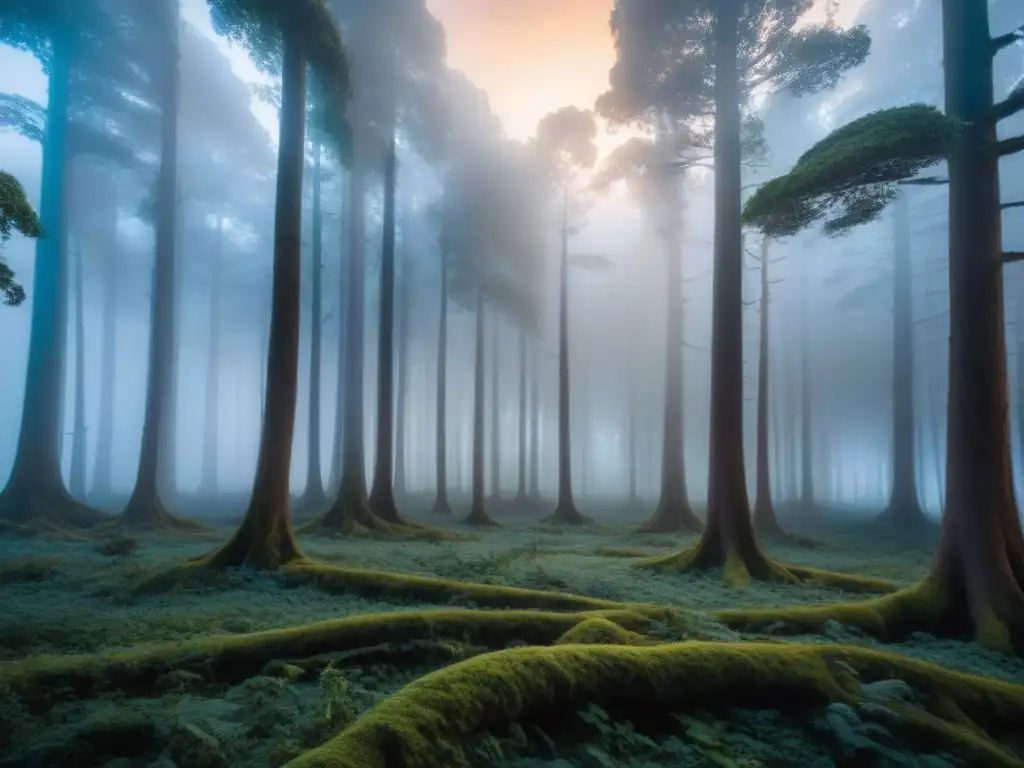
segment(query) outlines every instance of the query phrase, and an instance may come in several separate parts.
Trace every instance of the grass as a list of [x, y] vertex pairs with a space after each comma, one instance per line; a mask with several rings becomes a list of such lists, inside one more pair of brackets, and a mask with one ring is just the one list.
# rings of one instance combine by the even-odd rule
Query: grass
[[[508, 635], [459, 623], [473, 601], [454, 594], [435, 604], [407, 598], [398, 589], [369, 595], [245, 571], [206, 574], [159, 593], [138, 588], [178, 561], [206, 552], [228, 529], [214, 530], [211, 539], [140, 538], [132, 541], [0, 537], [0, 765], [127, 765], [164, 758], [180, 766], [276, 766], [330, 739], [399, 689], [433, 671], [502, 647], [553, 642], [565, 629], [549, 612], [550, 632], [508, 630]], [[718, 609], [799, 605], [848, 600], [852, 595], [818, 586], [762, 583], [727, 588], [719, 575], [697, 576], [654, 572], [631, 567], [636, 558], [666, 553], [692, 542], [695, 536], [636, 535], [625, 523], [644, 515], [612, 510], [596, 526], [560, 530], [499, 510], [502, 529], [463, 532], [461, 540], [404, 540], [303, 537], [302, 550], [316, 561], [340, 566], [579, 595], [606, 601], [674, 607], [674, 617], [626, 616], [627, 630], [598, 617], [570, 632], [568, 641], [606, 643], [627, 636], [640, 645], [682, 640], [784, 642], [767, 631], [748, 636], [717, 623], [707, 612]], [[460, 763], [518, 768], [701, 766], [921, 765], [936, 768], [969, 764], [969, 754], [938, 750], [923, 762], [892, 762], [911, 753], [893, 728], [862, 712], [844, 731], [836, 701], [801, 717], [774, 707], [694, 709], [638, 718], [613, 706], [583, 703], [568, 708], [556, 727], [544, 728], [526, 718], [475, 732]], [[832, 522], [811, 533], [821, 546], [766, 544], [771, 556], [796, 565], [869, 575], [907, 586], [923, 575], [931, 559], [932, 539], [879, 536], [869, 522]], [[16, 689], [14, 671], [49, 663], [45, 655], [108, 654], [66, 663], [72, 667], [98, 663], [113, 653], [154, 643], [186, 642], [211, 637], [184, 662], [154, 672], [142, 687], [127, 685], [90, 693]], [[254, 669], [224, 671], [220, 637], [332, 621], [341, 637], [359, 623], [401, 626], [357, 617], [425, 610], [415, 634], [382, 631], [373, 639], [336, 641], [292, 656], [247, 659]], [[816, 645], [849, 644], [888, 651], [957, 671], [1024, 684], [1024, 664], [969, 643], [918, 635], [899, 645], [883, 645], [834, 622], [817, 635], [784, 639]], [[1001, 744], [1024, 763], [1018, 744]], [[413, 514], [414, 521], [438, 524], [437, 518]], [[866, 748], [877, 762], [842, 762], [862, 759]]]

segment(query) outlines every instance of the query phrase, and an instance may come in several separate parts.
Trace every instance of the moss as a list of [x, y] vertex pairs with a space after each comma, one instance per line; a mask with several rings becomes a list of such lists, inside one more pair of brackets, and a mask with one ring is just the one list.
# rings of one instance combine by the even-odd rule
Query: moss
[[[854, 592], [892, 593], [897, 591], [897, 586], [885, 580], [860, 575], [834, 572], [776, 562], [762, 555], [753, 573], [749, 564], [733, 552], [725, 552], [723, 570], [727, 583], [740, 586], [748, 584], [752, 577], [784, 583], [809, 583]], [[681, 572], [700, 570], [708, 566], [707, 548], [699, 543], [692, 548], [678, 552], [646, 558], [632, 564], [638, 568], [671, 570]]]
[[600, 617], [595, 617], [580, 622], [555, 641], [555, 645], [574, 644], [607, 644], [630, 645], [647, 645], [653, 643], [648, 637], [632, 631], [606, 618]]
[[219, 683], [237, 682], [261, 673], [272, 660], [300, 659], [350, 649], [364, 648], [395, 640], [406, 642], [418, 639], [456, 638], [492, 649], [505, 647], [513, 639], [531, 644], [551, 644], [581, 621], [598, 616], [632, 631], [648, 631], [652, 621], [671, 617], [667, 610], [652, 610], [650, 616], [629, 610], [582, 613], [558, 613], [538, 611], [477, 611], [458, 609], [367, 614], [291, 628], [236, 635], [214, 636], [87, 655], [41, 656], [22, 661], [0, 663], [0, 690], [7, 689], [24, 697], [28, 703], [46, 708], [54, 696], [93, 696], [113, 690], [151, 695], [157, 680], [173, 672], [188, 672]]
[[332, 740], [289, 763], [287, 768], [451, 768], [467, 765], [463, 747], [471, 736], [507, 722], [534, 718], [586, 704], [616, 704], [657, 711], [680, 711], [692, 705], [804, 709], [834, 702], [858, 704], [862, 683], [898, 677], [924, 693], [926, 702], [941, 697], [954, 700], [962, 712], [990, 735], [983, 735], [927, 711], [904, 709], [897, 727], [905, 725], [905, 734], [934, 747], [939, 745], [965, 757], [973, 765], [1021, 767], [1024, 763], [1002, 750], [992, 738], [1011, 732], [1024, 716], [1024, 686], [955, 673], [933, 665], [864, 648], [820, 645], [686, 642], [642, 648], [619, 645], [562, 645], [549, 648], [522, 648], [487, 654], [424, 676], [380, 704]]
[[630, 547], [602, 547], [596, 550], [596, 554], [603, 557], [622, 558], [649, 558], [653, 556], [649, 551], [643, 549]]

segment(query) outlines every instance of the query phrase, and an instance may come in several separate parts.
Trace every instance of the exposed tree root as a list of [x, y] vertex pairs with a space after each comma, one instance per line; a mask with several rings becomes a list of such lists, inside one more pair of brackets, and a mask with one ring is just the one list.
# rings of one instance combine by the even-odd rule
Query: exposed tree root
[[[288, 763], [287, 768], [441, 768], [465, 764], [464, 747], [472, 736], [514, 720], [533, 719], [593, 703], [625, 705], [635, 710], [679, 711], [692, 706], [764, 707], [803, 710], [836, 702], [856, 705], [867, 700], [862, 684], [893, 678], [904, 680], [921, 695], [920, 706], [896, 705], [892, 728], [912, 743], [951, 751], [972, 765], [1020, 768], [1024, 762], [1003, 750], [995, 740], [1019, 727], [1024, 715], [1024, 686], [966, 675], [891, 654], [850, 646], [686, 642], [650, 647], [569, 644], [547, 648], [520, 648], [482, 655], [422, 677], [382, 702], [334, 739]], [[951, 702], [975, 728], [946, 719], [940, 702]]]
[[365, 500], [352, 498], [340, 492], [336, 499], [324, 513], [301, 525], [297, 529], [300, 534], [325, 535], [356, 535], [360, 533], [372, 532], [383, 535], [392, 534], [392, 526], [375, 515]]
[[653, 533], [657, 534], [674, 533], [682, 531], [701, 532], [704, 526], [703, 522], [697, 517], [688, 503], [682, 502], [666, 504], [663, 500], [651, 518], [636, 529], [637, 533]]
[[744, 585], [755, 579], [795, 584], [806, 582], [849, 591], [891, 593], [898, 589], [890, 582], [865, 576], [832, 572], [793, 565], [779, 563], [767, 557], [751, 538], [745, 547], [723, 547], [718, 535], [713, 532], [707, 533], [691, 548], [666, 555], [652, 557], [633, 563], [634, 567], [653, 569], [664, 569], [684, 573], [722, 567], [726, 582], [733, 585]]
[[481, 527], [500, 527], [500, 524], [492, 518], [487, 512], [485, 506], [481, 503], [474, 503], [469, 514], [461, 522], [465, 525]]
[[190, 534], [208, 533], [210, 529], [197, 521], [179, 517], [171, 513], [159, 499], [151, 498], [145, 500], [133, 497], [119, 516], [112, 521], [112, 525], [123, 530], [133, 531], [160, 532]]
[[954, 589], [952, 582], [933, 571], [927, 578], [915, 585], [876, 599], [861, 602], [773, 609], [727, 610], [714, 612], [714, 617], [731, 627], [751, 632], [771, 626], [774, 634], [802, 634], [818, 632], [829, 619], [851, 627], [882, 640], [897, 641], [916, 631], [943, 636], [973, 637], [984, 647], [1003, 652], [1024, 652], [1024, 613], [1010, 603], [990, 602], [986, 611], [973, 614], [960, 589]]
[[287, 506], [279, 507], [268, 501], [261, 501], [254, 498], [251, 502], [242, 523], [226, 544], [209, 555], [190, 561], [193, 567], [225, 568], [246, 567], [261, 570], [274, 570], [283, 565], [305, 559], [300, 549], [291, 522]]
[[0, 494], [0, 521], [32, 532], [75, 537], [81, 535], [109, 518], [101, 512], [75, 500], [61, 484], [10, 481]]
[[623, 631], [646, 632], [651, 626], [651, 618], [630, 610], [566, 613], [538, 611], [480, 611], [460, 609], [444, 609], [360, 615], [301, 626], [246, 634], [203, 637], [188, 640], [85, 655], [35, 657], [29, 660], [0, 663], [0, 689], [12, 691], [40, 708], [70, 695], [86, 698], [117, 690], [134, 695], [155, 695], [154, 680], [171, 671], [186, 671], [218, 684], [232, 684], [259, 674], [269, 663], [280, 660], [309, 659], [326, 654], [373, 647], [386, 643], [449, 638], [501, 650], [512, 640], [541, 645], [552, 644], [582, 622], [599, 618]]

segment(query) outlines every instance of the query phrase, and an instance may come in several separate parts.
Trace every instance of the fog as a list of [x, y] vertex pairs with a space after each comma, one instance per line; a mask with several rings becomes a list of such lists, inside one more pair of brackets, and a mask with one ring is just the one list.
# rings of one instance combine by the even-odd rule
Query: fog
[[[203, 453], [208, 411], [215, 415], [216, 492], [232, 496], [252, 488], [261, 431], [271, 304], [277, 111], [253, 86], [270, 84], [240, 47], [215, 36], [205, 1], [183, 0], [178, 169], [179, 198], [173, 391], [162, 459], [171, 495], [196, 493], [211, 455]], [[770, 244], [770, 459], [774, 497], [781, 502], [799, 497], [806, 451], [810, 451], [815, 499], [834, 507], [882, 509], [892, 487], [892, 271], [896, 214], [891, 208], [878, 222], [833, 239], [816, 231]], [[90, 503], [112, 507], [124, 501], [135, 483], [144, 418], [155, 237], [148, 206], [158, 170], [159, 121], [146, 110], [126, 117], [91, 106], [80, 119], [99, 133], [125, 140], [137, 157], [127, 167], [88, 153], [74, 157], [69, 191], [69, 305], [62, 450], [63, 474], [71, 484], [75, 434], [84, 430], [85, 485]], [[573, 472], [577, 504], [627, 498], [632, 464], [639, 497], [653, 505], [659, 496], [665, 388], [666, 254], [650, 217], [624, 183], [574, 194], [571, 214], [569, 318]], [[743, 184], [753, 186], [788, 170], [803, 152], [831, 129], [866, 112], [913, 101], [942, 106], [941, 23], [936, 1], [904, 2], [907, 12], [893, 17], [891, 0], [867, 0], [853, 21], [867, 25], [874, 39], [870, 57], [830, 91], [806, 97], [764, 92], [756, 101], [769, 153], [757, 166], [744, 168]], [[430, 211], [442, 196], [445, 170], [411, 119], [399, 127], [397, 199], [397, 327], [408, 329], [397, 368], [404, 373], [396, 485], [408, 494], [433, 491], [435, 482], [435, 392], [440, 284], [439, 231]], [[291, 470], [292, 494], [303, 494], [309, 461], [311, 326], [322, 324], [322, 373], [319, 408], [321, 481], [330, 495], [340, 472], [338, 390], [347, 364], [343, 342], [349, 245], [347, 170], [328, 151], [324, 163], [321, 317], [312, 313], [312, 172], [304, 181], [302, 318], [298, 406]], [[938, 516], [942, 503], [946, 417], [948, 310], [946, 186], [907, 187], [913, 294], [913, 332], [917, 489], [928, 514]], [[709, 430], [713, 174], [696, 167], [678, 181], [683, 207], [683, 432], [687, 489], [696, 506], [707, 496]], [[546, 202], [544, 265], [536, 280], [541, 301], [536, 333], [528, 346], [529, 383], [537, 378], [538, 442], [539, 491], [548, 499], [557, 496], [559, 199]], [[520, 474], [520, 332], [513, 317], [487, 316], [487, 493], [515, 496]], [[34, 243], [16, 235], [3, 252], [29, 297], [22, 307], [0, 309], [6, 362], [0, 380], [0, 472], [5, 478], [14, 462], [25, 387], [34, 282]], [[470, 492], [475, 312], [455, 298], [449, 313], [447, 423], [448, 479], [452, 494]], [[378, 305], [384, 208], [382, 176], [373, 171], [367, 184], [363, 427], [367, 476], [373, 468], [376, 423]], [[1024, 265], [1007, 266], [1006, 308], [1015, 461], [1020, 484], [1024, 413], [1024, 324]], [[747, 479], [753, 496], [760, 275], [757, 259], [748, 257], [744, 290], [744, 373]], [[0, 134], [0, 166], [22, 182], [34, 207], [40, 209], [41, 145], [8, 129]], [[46, 105], [48, 79], [33, 55], [4, 46], [0, 51], [0, 90]], [[1024, 77], [1024, 46], [1019, 42], [996, 58], [998, 99]], [[1003, 161], [1003, 201], [1024, 200], [1024, 155]], [[1004, 214], [1005, 250], [1024, 250], [1024, 207]], [[356, 49], [352, 51], [354, 93], [378, 87]], [[97, 474], [104, 429], [110, 429], [110, 489]], [[994, 30], [1010, 29], [1012, 0], [991, 3]], [[810, 386], [810, 445], [802, 445], [801, 399], [804, 383]], [[76, 414], [76, 367], [84, 368], [82, 416]], [[218, 367], [214, 408], [207, 406], [210, 365]], [[1008, 136], [1024, 129], [1024, 116], [999, 124]], [[105, 344], [115, 343], [113, 375], [104, 369]], [[104, 390], [113, 407], [113, 422], [104, 426]], [[756, 255], [761, 236], [750, 232], [745, 249]], [[497, 399], [492, 411], [492, 365], [497, 367]], [[496, 488], [490, 468], [495, 444], [499, 476]], [[630, 455], [630, 418], [636, 424], [635, 451]], [[806, 355], [809, 373], [801, 382], [801, 362]]]

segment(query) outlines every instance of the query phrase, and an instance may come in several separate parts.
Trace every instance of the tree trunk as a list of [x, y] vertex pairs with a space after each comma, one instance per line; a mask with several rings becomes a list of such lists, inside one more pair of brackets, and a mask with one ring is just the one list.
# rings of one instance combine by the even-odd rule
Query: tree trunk
[[384, 211], [382, 256], [380, 282], [377, 382], [377, 409], [376, 452], [372, 487], [369, 499], [370, 508], [376, 516], [387, 523], [396, 524], [401, 523], [394, 496], [393, 478], [394, 462], [394, 398], [395, 390], [394, 371], [395, 227], [395, 198], [396, 176], [395, 142], [392, 136], [387, 154], [384, 176]]
[[715, 101], [716, 105], [714, 164], [715, 172], [715, 214], [712, 323], [710, 445], [707, 516], [701, 539], [693, 549], [649, 561], [650, 567], [666, 567], [679, 571], [722, 566], [729, 583], [746, 583], [750, 577], [792, 581], [796, 578], [764, 555], [753, 534], [744, 465], [743, 422], [742, 310], [743, 258], [741, 212], [740, 92], [738, 70], [740, 10], [738, 0], [721, 0], [717, 6], [714, 36]]
[[521, 502], [525, 501], [527, 494], [527, 361], [528, 341], [525, 331], [520, 331], [519, 360], [519, 393], [518, 416], [518, 483], [516, 499]]
[[672, 211], [673, 226], [669, 227], [666, 239], [668, 263], [666, 279], [666, 361], [661, 490], [659, 504], [653, 517], [639, 529], [644, 532], [665, 533], [683, 530], [700, 531], [704, 525], [694, 513], [688, 499], [685, 474], [683, 424], [683, 319], [681, 230], [680, 211]]
[[500, 359], [500, 333], [498, 317], [495, 312], [491, 318], [491, 349], [490, 360], [491, 384], [490, 407], [490, 494], [493, 499], [500, 499], [500, 426], [499, 389]]
[[308, 530], [350, 533], [355, 525], [385, 532], [389, 526], [370, 511], [366, 489], [364, 409], [364, 388], [365, 240], [365, 185], [367, 173], [364, 142], [368, 127], [360, 123], [358, 114], [353, 121], [353, 146], [349, 182], [349, 267], [347, 279], [345, 330], [345, 356], [344, 411], [341, 477], [337, 496], [326, 513], [308, 524]]
[[479, 526], [495, 526], [498, 524], [487, 514], [485, 501], [484, 450], [484, 435], [485, 363], [484, 350], [485, 321], [484, 304], [482, 291], [478, 287], [477, 296], [475, 335], [474, 387], [472, 438], [472, 498], [470, 514], [463, 520], [464, 524]]
[[110, 216], [102, 262], [103, 301], [102, 318], [102, 346], [100, 366], [100, 398], [96, 437], [96, 452], [90, 497], [96, 500], [107, 501], [112, 493], [113, 434], [114, 426], [114, 406], [116, 390], [117, 316], [119, 297], [119, 256], [117, 232], [118, 218], [117, 183], [110, 185]]
[[530, 443], [529, 494], [536, 504], [539, 500], [540, 496], [539, 487], [540, 428], [539, 367], [539, 342], [535, 341], [533, 347], [533, 363], [530, 384]]
[[301, 35], [286, 28], [282, 71], [282, 98], [276, 192], [272, 304], [267, 360], [267, 392], [253, 492], [245, 517], [232, 539], [209, 559], [214, 566], [246, 566], [259, 569], [272, 569], [302, 557], [291, 523], [289, 480], [297, 401], [301, 316], [301, 260], [303, 175], [305, 160], [306, 61]]
[[310, 352], [309, 419], [307, 434], [307, 475], [304, 493], [301, 504], [307, 510], [319, 511], [327, 507], [327, 498], [323, 489], [320, 452], [322, 324], [322, 168], [322, 146], [318, 136], [313, 145], [314, 161], [312, 190], [312, 293]]
[[927, 522], [918, 498], [916, 479], [915, 437], [913, 320], [912, 299], [912, 276], [910, 218], [905, 192], [901, 192], [895, 201], [894, 212], [893, 315], [893, 379], [892, 383], [893, 433], [893, 482], [888, 507], [882, 518], [902, 526], [914, 526]]
[[[340, 272], [337, 314], [338, 318], [337, 362], [337, 377], [335, 389], [335, 412], [331, 459], [328, 485], [329, 493], [332, 498], [339, 492], [341, 481], [341, 471], [343, 460], [343, 444], [346, 395], [346, 338], [347, 322], [345, 309], [346, 305], [347, 287], [346, 270], [342, 268]], [[342, 193], [340, 216], [343, 222], [348, 218], [347, 213], [346, 202]], [[344, 248], [340, 248], [339, 263], [343, 264]], [[344, 190], [344, 183], [339, 187]]]
[[43, 143], [43, 160], [40, 217], [45, 234], [37, 242], [33, 287], [31, 332], [21, 424], [13, 468], [6, 487], [0, 496], [0, 521], [55, 532], [91, 527], [102, 519], [102, 514], [71, 498], [64, 483], [61, 470], [60, 446], [67, 317], [66, 286], [67, 274], [66, 223], [67, 203], [67, 144], [71, 65], [73, 57], [72, 41], [61, 34], [52, 38], [47, 117]]
[[1018, 454], [1018, 467], [1021, 477], [1022, 488], [1024, 488], [1024, 283], [1017, 289], [1015, 298], [1016, 312], [1015, 334], [1016, 346], [1016, 384], [1017, 394], [1016, 413], [1018, 428], [1017, 442]]
[[203, 464], [199, 489], [204, 496], [211, 497], [217, 494], [219, 482], [219, 386], [223, 281], [224, 262], [223, 243], [223, 216], [217, 216], [216, 242], [211, 261], [210, 316], [204, 411], [203, 452]]
[[756, 459], [756, 499], [753, 517], [754, 528], [759, 534], [781, 536], [786, 534], [776, 517], [771, 494], [771, 483], [769, 453], [769, 377], [770, 373], [769, 356], [769, 317], [770, 309], [769, 286], [769, 239], [763, 236], [760, 253], [760, 300], [757, 408]]
[[[174, 499], [177, 495], [177, 454], [179, 442], [178, 427], [181, 346], [179, 342], [179, 307], [181, 303], [180, 269], [175, 269], [174, 283], [171, 289], [173, 322], [167, 342], [170, 356], [167, 387], [163, 400], [163, 410], [160, 443], [157, 452], [157, 487], [161, 500]], [[180, 244], [186, 233], [180, 195], [177, 191], [174, 204], [176, 231], [174, 261], [180, 266], [182, 258]]]
[[447, 254], [442, 250], [440, 257], [440, 278], [439, 317], [436, 372], [436, 415], [435, 438], [436, 470], [436, 496], [433, 511], [437, 513], [450, 514], [451, 510], [448, 498], [447, 457], [447, 391], [448, 303]]
[[406, 257], [407, 246], [403, 243], [403, 249], [400, 255], [400, 288], [398, 314], [399, 321], [398, 336], [398, 365], [395, 424], [395, 460], [394, 483], [395, 494], [402, 498], [407, 492], [406, 435], [410, 343], [409, 345], [412, 278], [412, 261]]
[[180, 84], [178, 61], [178, 35], [180, 24], [178, 0], [165, 0], [168, 19], [167, 47], [161, 85], [161, 153], [157, 196], [156, 249], [152, 289], [151, 318], [143, 431], [136, 482], [131, 496], [117, 524], [126, 528], [151, 528], [193, 530], [199, 526], [170, 515], [161, 500], [160, 467], [164, 430], [169, 429], [167, 399], [173, 396], [176, 261], [178, 228], [178, 111]]
[[814, 463], [813, 455], [814, 445], [811, 415], [812, 403], [811, 379], [809, 325], [808, 306], [810, 299], [806, 286], [806, 273], [804, 273], [802, 296], [802, 311], [800, 356], [800, 415], [801, 435], [800, 439], [801, 453], [801, 482], [799, 503], [800, 515], [806, 519], [814, 517], [816, 506], [814, 495]]
[[636, 506], [639, 500], [638, 491], [637, 465], [638, 461], [637, 452], [637, 404], [636, 381], [636, 361], [632, 356], [629, 362], [628, 379], [628, 440], [627, 444], [628, 466], [628, 498], [630, 506]]
[[559, 282], [559, 355], [558, 430], [558, 504], [553, 514], [546, 518], [547, 522], [566, 524], [582, 524], [590, 521], [576, 509], [573, 497], [570, 404], [568, 320], [568, 185], [564, 189]]
[[84, 501], [86, 497], [86, 453], [84, 327], [83, 289], [84, 277], [83, 273], [84, 263], [81, 240], [76, 237], [74, 252], [75, 267], [74, 298], [75, 367], [74, 372], [74, 424], [69, 491], [73, 497]]
[[1024, 539], [1014, 500], [1010, 453], [1004, 316], [998, 156], [991, 149], [996, 139], [996, 126], [992, 114], [993, 96], [992, 59], [987, 4], [964, 0], [943, 0], [944, 28], [945, 103], [947, 114], [961, 125], [949, 157], [949, 276], [950, 312], [946, 503], [938, 551], [928, 581], [941, 624], [962, 629], [972, 627], [978, 640], [989, 648], [1024, 650]]

